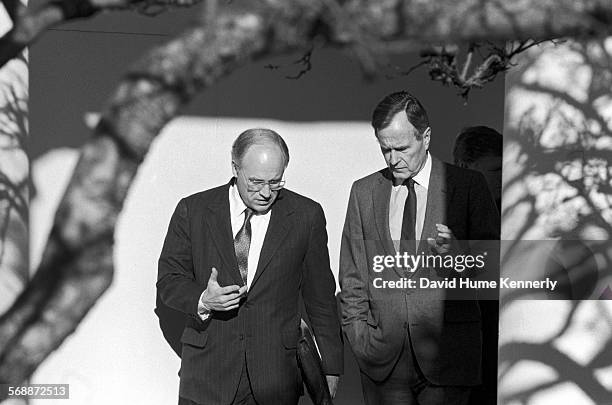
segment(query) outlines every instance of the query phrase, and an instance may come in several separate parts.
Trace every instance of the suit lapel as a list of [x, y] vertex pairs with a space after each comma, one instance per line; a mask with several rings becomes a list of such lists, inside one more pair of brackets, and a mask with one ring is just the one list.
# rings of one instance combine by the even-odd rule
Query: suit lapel
[[270, 222], [267, 229], [259, 259], [257, 269], [250, 287], [251, 290], [261, 275], [268, 267], [270, 261], [281, 245], [290, 229], [290, 220], [289, 216], [293, 214], [294, 210], [287, 200], [283, 198], [282, 191], [277, 200], [272, 207], [271, 212]]
[[[379, 239], [383, 245], [386, 255], [395, 256], [396, 252], [390, 232], [389, 223], [389, 207], [392, 184], [392, 180], [388, 176], [388, 172], [384, 171], [378, 180], [378, 182], [372, 190], [372, 197], [374, 214], [377, 230], [379, 235]], [[404, 277], [406, 275], [399, 269], [395, 267], [393, 268], [400, 277]]]
[[224, 268], [230, 275], [237, 285], [244, 285], [238, 267], [234, 247], [229, 208], [229, 184], [225, 187], [223, 187], [215, 199], [208, 207], [208, 212], [204, 219], [210, 229], [212, 238], [221, 257], [225, 265]]
[[418, 252], [424, 251], [429, 253], [427, 238], [435, 238], [437, 235], [436, 223], [442, 223], [446, 224], [447, 200], [447, 186], [445, 168], [443, 163], [432, 156], [432, 166], [427, 195], [427, 203], [423, 227], [419, 245]]

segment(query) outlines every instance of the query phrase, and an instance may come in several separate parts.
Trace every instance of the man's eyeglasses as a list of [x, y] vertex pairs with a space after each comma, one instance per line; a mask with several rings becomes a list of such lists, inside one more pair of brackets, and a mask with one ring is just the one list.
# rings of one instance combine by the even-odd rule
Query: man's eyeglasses
[[[247, 178], [243, 175], [244, 178], [247, 184], [247, 190], [250, 192], [256, 192], [261, 191], [267, 184], [271, 191], [278, 191], [284, 187], [286, 182], [285, 180], [273, 180], [267, 181], [256, 179], [251, 179]], [[239, 169], [241, 168], [237, 165], [234, 165]], [[241, 170], [238, 171], [242, 172]]]
[[259, 191], [263, 189], [265, 185], [268, 185], [271, 191], [277, 191], [283, 188], [285, 184], [285, 180], [273, 180], [269, 181], [257, 180], [247, 179], [247, 187], [248, 191], [255, 192]]

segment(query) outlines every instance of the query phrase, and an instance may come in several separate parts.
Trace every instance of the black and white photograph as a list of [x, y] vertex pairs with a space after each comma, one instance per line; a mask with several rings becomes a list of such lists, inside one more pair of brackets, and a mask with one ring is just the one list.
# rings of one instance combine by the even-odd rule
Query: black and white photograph
[[10, 405], [140, 403], [152, 404], [483, 405], [612, 404], [612, 97], [612, 5], [605, 1], [532, 1], [501, 3], [492, 1], [230, 0], [62, 0], [26, 2], [3, 0], [0, 10], [0, 403]]

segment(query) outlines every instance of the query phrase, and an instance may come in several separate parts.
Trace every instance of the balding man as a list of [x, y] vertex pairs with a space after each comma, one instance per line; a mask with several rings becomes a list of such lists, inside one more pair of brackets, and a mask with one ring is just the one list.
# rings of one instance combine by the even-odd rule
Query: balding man
[[323, 369], [333, 394], [343, 365], [342, 342], [334, 295], [336, 282], [330, 269], [325, 218], [321, 206], [312, 200], [285, 189], [283, 175], [289, 161], [289, 152], [284, 140], [274, 131], [267, 129], [250, 129], [239, 135], [232, 147], [232, 165], [233, 177], [229, 183], [182, 199], [173, 214], [160, 258], [157, 287], [159, 296], [165, 305], [189, 315], [181, 339], [180, 404], [296, 404], [303, 390], [296, 355], [300, 318], [298, 299], [301, 293], [322, 358]]

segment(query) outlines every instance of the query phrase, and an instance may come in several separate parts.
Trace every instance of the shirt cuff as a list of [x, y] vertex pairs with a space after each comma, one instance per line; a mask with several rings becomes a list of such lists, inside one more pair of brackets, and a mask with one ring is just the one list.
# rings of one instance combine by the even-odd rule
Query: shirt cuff
[[197, 313], [200, 319], [203, 321], [207, 320], [210, 316], [211, 312], [211, 310], [205, 306], [202, 302], [202, 298], [204, 294], [204, 292], [201, 293], [198, 303]]

